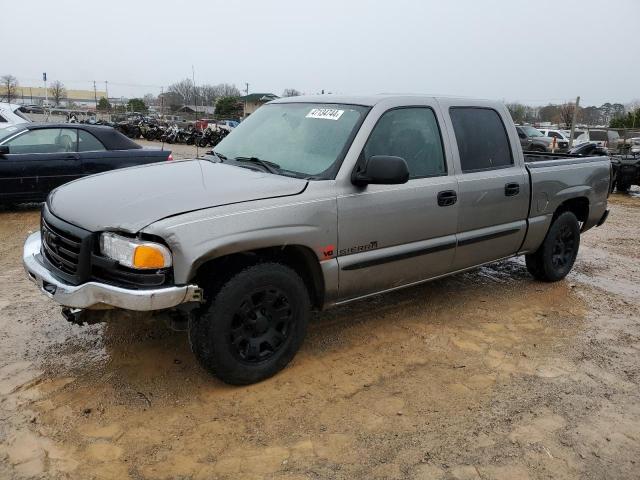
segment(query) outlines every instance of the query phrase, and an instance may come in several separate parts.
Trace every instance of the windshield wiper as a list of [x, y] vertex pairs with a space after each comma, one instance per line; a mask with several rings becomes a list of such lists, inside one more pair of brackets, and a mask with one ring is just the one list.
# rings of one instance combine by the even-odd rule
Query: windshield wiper
[[228, 159], [225, 155], [217, 152], [213, 150], [210, 152], [215, 156], [220, 159], [221, 163], [222, 162]]
[[281, 171], [281, 167], [277, 164], [269, 161], [263, 160], [257, 157], [247, 157], [239, 156], [232, 159], [238, 162], [242, 162], [251, 163], [258, 165], [264, 168], [268, 172], [274, 174], [279, 174]]

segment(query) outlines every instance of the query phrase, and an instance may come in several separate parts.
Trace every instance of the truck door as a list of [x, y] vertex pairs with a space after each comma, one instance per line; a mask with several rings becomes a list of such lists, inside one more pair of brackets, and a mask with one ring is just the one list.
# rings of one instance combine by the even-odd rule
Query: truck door
[[529, 205], [529, 181], [520, 150], [514, 152], [512, 146], [517, 144], [517, 137], [511, 131], [511, 140], [502, 118], [509, 118], [504, 107], [500, 112], [495, 109], [457, 104], [452, 102], [449, 106], [449, 118], [455, 138], [454, 146], [457, 147], [459, 204], [457, 237], [458, 241], [454, 263], [455, 271], [512, 255], [520, 248], [526, 233], [526, 221]]
[[452, 167], [448, 142], [444, 142], [436, 110], [429, 105], [393, 108], [380, 115], [360, 155], [361, 162], [374, 155], [390, 155], [403, 157], [409, 166], [410, 178], [405, 185], [369, 185], [363, 188], [354, 186], [351, 191], [338, 197], [338, 231], [339, 297], [347, 299], [404, 285], [442, 274], [450, 269], [454, 256], [458, 209], [457, 198], [457, 183]]

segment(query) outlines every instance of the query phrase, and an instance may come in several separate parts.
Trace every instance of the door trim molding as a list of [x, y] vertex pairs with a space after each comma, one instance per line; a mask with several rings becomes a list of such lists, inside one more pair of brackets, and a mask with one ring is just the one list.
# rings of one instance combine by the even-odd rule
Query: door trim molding
[[520, 232], [523, 228], [512, 228], [504, 231], [476, 235], [468, 238], [466, 238], [458, 241], [457, 245], [460, 247], [469, 245], [480, 242], [497, 238], [504, 236], [511, 235]]
[[402, 260], [446, 250], [451, 249], [456, 247], [456, 242], [455, 240], [438, 245], [426, 247], [411, 251], [396, 253], [373, 259], [365, 260], [341, 267], [341, 270], [347, 271], [360, 269], [379, 265], [391, 262]]

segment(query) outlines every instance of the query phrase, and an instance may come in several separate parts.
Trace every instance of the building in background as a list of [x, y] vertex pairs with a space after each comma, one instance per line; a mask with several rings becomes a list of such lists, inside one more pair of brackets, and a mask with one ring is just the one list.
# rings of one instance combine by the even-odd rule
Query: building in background
[[[60, 106], [73, 106], [95, 108], [96, 102], [107, 95], [105, 91], [97, 90], [83, 90], [65, 89], [65, 94], [60, 102]], [[42, 87], [18, 86], [12, 98], [12, 103], [27, 105], [42, 105], [47, 97], [45, 94], [45, 89]], [[50, 105], [55, 104], [52, 93], [51, 88], [48, 88], [48, 101]], [[6, 88], [0, 86], [0, 98], [6, 97]], [[111, 103], [117, 102], [121, 99], [110, 99]]]
[[254, 112], [261, 106], [268, 102], [280, 98], [276, 95], [271, 93], [252, 93], [245, 96], [239, 97], [239, 101], [243, 102], [244, 106], [244, 117], [248, 116]]

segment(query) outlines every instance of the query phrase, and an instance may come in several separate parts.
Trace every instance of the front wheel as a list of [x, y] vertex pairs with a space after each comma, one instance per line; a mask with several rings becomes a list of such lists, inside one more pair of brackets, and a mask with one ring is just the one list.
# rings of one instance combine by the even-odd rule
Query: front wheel
[[555, 218], [542, 244], [536, 252], [525, 256], [527, 269], [536, 279], [547, 282], [554, 282], [563, 279], [571, 270], [577, 256], [580, 242], [580, 227], [576, 216], [571, 212], [563, 212]]
[[298, 274], [287, 266], [276, 263], [263, 263], [246, 268], [229, 279], [222, 287], [211, 293], [213, 300], [189, 322], [189, 338], [192, 350], [201, 366], [227, 383], [238, 385], [255, 383], [270, 377], [285, 367], [297, 352], [304, 338], [310, 314], [310, 299], [306, 286]]

